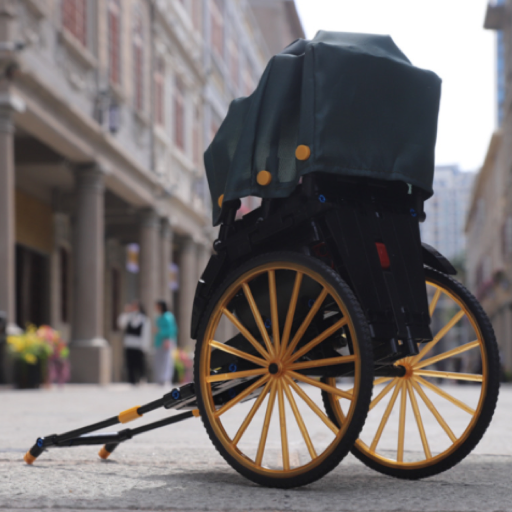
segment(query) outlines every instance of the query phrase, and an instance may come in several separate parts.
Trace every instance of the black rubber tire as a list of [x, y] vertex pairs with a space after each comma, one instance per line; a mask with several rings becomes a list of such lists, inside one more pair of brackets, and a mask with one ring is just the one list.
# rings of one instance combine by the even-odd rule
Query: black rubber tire
[[[482, 333], [487, 357], [488, 374], [487, 385], [487, 392], [480, 415], [467, 438], [458, 449], [439, 461], [427, 467], [410, 469], [391, 467], [380, 463], [369, 457], [355, 445], [351, 449], [352, 454], [369, 467], [381, 473], [397, 478], [414, 480], [437, 475], [453, 467], [464, 459], [476, 446], [482, 438], [492, 419], [497, 403], [499, 391], [499, 378], [500, 374], [499, 351], [494, 332], [491, 324], [486, 314], [477, 300], [463, 285], [451, 277], [436, 270], [426, 267], [425, 272], [426, 278], [448, 289], [462, 301], [473, 315]], [[327, 414], [333, 422], [338, 423], [328, 398], [323, 393], [322, 395]]]
[[[371, 398], [373, 383], [373, 360], [371, 339], [365, 317], [359, 304], [351, 290], [335, 271], [317, 259], [299, 253], [278, 251], [255, 257], [232, 272], [215, 293], [199, 327], [195, 351], [194, 372], [198, 405], [203, 423], [212, 442], [224, 459], [239, 473], [255, 483], [268, 487], [281, 488], [294, 488], [312, 483], [334, 469], [348, 453], [364, 425]], [[350, 315], [357, 335], [361, 360], [361, 374], [359, 396], [355, 408], [351, 425], [333, 452], [322, 462], [312, 470], [290, 477], [270, 477], [251, 470], [242, 464], [226, 450], [221, 441], [217, 437], [208, 419], [200, 386], [200, 361], [202, 344], [210, 316], [215, 306], [229, 286], [243, 274], [261, 265], [276, 261], [286, 261], [306, 266], [319, 274], [331, 284], [345, 304]]]

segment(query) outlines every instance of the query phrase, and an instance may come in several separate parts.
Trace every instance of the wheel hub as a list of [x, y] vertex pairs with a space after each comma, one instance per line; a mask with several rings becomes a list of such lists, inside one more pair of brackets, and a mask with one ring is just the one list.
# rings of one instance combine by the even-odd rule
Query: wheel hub
[[270, 374], [274, 375], [278, 374], [280, 369], [278, 364], [274, 362], [275, 363], [271, 363], [268, 368]]
[[414, 374], [414, 369], [412, 365], [407, 362], [403, 361], [401, 361], [399, 365], [396, 366], [403, 368], [404, 373], [400, 378], [406, 379], [410, 379]]

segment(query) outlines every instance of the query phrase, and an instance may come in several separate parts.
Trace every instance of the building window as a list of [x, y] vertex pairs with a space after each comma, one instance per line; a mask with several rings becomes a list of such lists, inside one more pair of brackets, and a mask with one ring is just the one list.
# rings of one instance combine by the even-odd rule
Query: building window
[[502, 226], [502, 237], [501, 235], [502, 251], [503, 257], [507, 259], [512, 255], [512, 216], [508, 215], [506, 219]]
[[223, 57], [224, 49], [224, 32], [223, 9], [223, 0], [210, 0], [211, 24], [211, 43], [214, 50], [220, 57]]
[[212, 118], [210, 126], [210, 136], [212, 141], [218, 131], [220, 126], [220, 123], [218, 119], [216, 119], [216, 115], [214, 118]]
[[156, 66], [154, 74], [155, 98], [155, 120], [157, 124], [161, 126], [165, 126], [165, 62], [162, 56], [158, 56], [156, 60]]
[[201, 139], [200, 141], [201, 133], [201, 121], [200, 110], [198, 106], [195, 107], [194, 115], [193, 138], [193, 160], [196, 167], [199, 167], [201, 162]]
[[59, 260], [60, 280], [60, 321], [67, 324], [69, 320], [69, 281], [70, 277], [69, 260], [69, 254], [66, 248], [60, 247], [59, 252]]
[[62, 0], [62, 23], [63, 27], [77, 39], [83, 46], [87, 46], [87, 0]]
[[201, 28], [202, 22], [202, 2], [198, 1], [193, 1], [192, 4], [192, 20], [194, 28], [196, 31], [200, 32], [202, 27]]
[[254, 83], [251, 75], [248, 69], [246, 69], [244, 73], [243, 87], [245, 96], [249, 96], [254, 90]]
[[119, 85], [121, 80], [120, 70], [121, 66], [120, 51], [120, 36], [121, 32], [120, 28], [121, 18], [121, 9], [120, 0], [109, 0], [108, 9], [108, 40], [109, 62], [109, 79], [111, 84]]
[[202, 11], [202, 0], [179, 0], [179, 2], [189, 18], [192, 23], [194, 30], [199, 31], [201, 30]]
[[239, 82], [239, 53], [236, 44], [233, 40], [230, 45], [230, 60], [229, 64], [230, 68], [230, 73], [232, 85], [235, 92], [235, 94], [238, 90]]
[[111, 327], [112, 331], [118, 331], [118, 318], [120, 314], [120, 299], [121, 295], [120, 290], [121, 285], [120, 278], [120, 271], [116, 268], [112, 268], [111, 272]]
[[501, 126], [504, 117], [505, 109], [506, 81], [505, 58], [505, 43], [504, 34], [501, 30], [497, 32], [497, 54], [496, 65], [497, 81], [496, 79], [497, 87], [497, 116], [498, 126]]
[[180, 77], [176, 77], [174, 96], [174, 115], [175, 119], [174, 136], [175, 143], [181, 150], [185, 151], [185, 116], [184, 85], [182, 80]]
[[143, 21], [140, 3], [137, 3], [134, 13], [133, 36], [133, 61], [134, 83], [134, 103], [136, 110], [140, 111], [140, 112], [144, 110], [144, 30]]

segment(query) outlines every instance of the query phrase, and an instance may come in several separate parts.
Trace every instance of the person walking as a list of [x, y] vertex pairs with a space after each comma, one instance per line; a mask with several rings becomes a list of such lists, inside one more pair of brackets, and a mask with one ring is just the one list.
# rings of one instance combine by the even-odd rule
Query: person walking
[[169, 311], [165, 301], [159, 300], [155, 305], [158, 316], [155, 321], [155, 333], [154, 344], [155, 348], [154, 369], [154, 380], [161, 385], [172, 384], [174, 365], [172, 358], [172, 353], [176, 346], [178, 330], [174, 315]]
[[124, 331], [123, 342], [128, 379], [129, 382], [134, 385], [138, 384], [145, 375], [145, 357], [150, 347], [151, 326], [150, 321], [141, 303], [136, 300], [125, 306], [125, 311], [118, 317], [118, 327]]

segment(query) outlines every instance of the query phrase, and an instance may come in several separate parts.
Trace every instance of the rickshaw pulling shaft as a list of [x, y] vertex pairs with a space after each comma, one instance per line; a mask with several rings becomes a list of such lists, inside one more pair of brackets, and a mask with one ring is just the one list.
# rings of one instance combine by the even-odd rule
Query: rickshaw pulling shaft
[[56, 434], [38, 438], [30, 450], [25, 454], [24, 459], [26, 463], [31, 464], [48, 448], [55, 447], [104, 444], [98, 455], [105, 460], [121, 442], [128, 440], [137, 435], [154, 429], [182, 421], [189, 418], [199, 416], [199, 410], [195, 409], [133, 429], [127, 429], [117, 432], [88, 435], [93, 432], [121, 423], [127, 423], [139, 418], [144, 414], [160, 408], [172, 409], [189, 406], [189, 402], [193, 402], [196, 396], [193, 384], [187, 384], [170, 392], [159, 399], [142, 406], [136, 406], [126, 410], [117, 415], [106, 420], [58, 435]]

